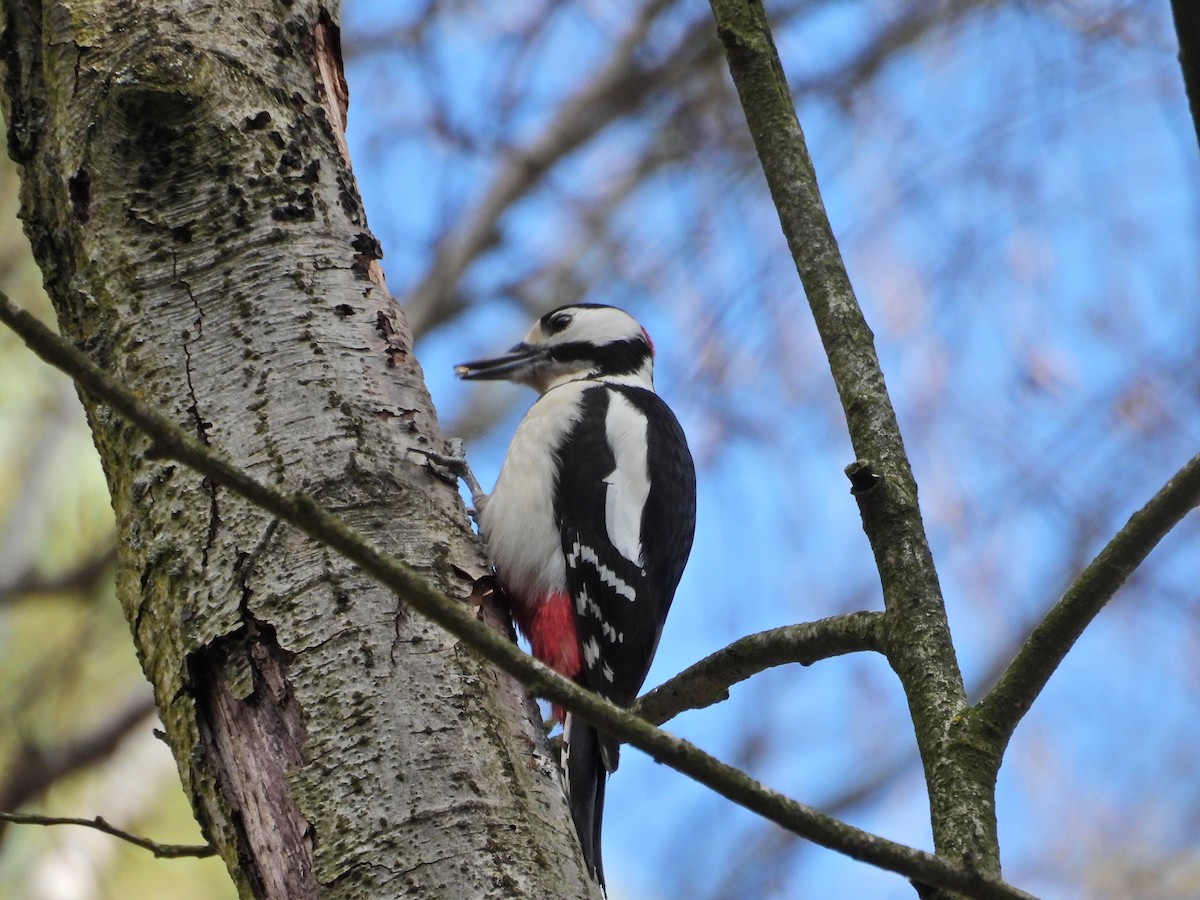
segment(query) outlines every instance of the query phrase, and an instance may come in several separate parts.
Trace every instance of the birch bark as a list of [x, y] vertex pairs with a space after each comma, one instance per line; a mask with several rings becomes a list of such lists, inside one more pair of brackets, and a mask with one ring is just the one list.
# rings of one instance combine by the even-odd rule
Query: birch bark
[[[407, 326], [384, 286], [378, 243], [368, 228], [344, 142], [346, 91], [342, 76], [335, 8], [301, 0], [155, 3], [136, 0], [5, 0], [1, 45], [10, 154], [23, 168], [22, 215], [63, 332], [122, 380], [264, 481], [305, 489], [452, 595], [465, 597], [484, 564], [454, 489], [433, 477], [418, 450], [442, 443]], [[525, 692], [338, 558], [189, 470], [158, 457], [144, 436], [85, 395], [84, 403], [110, 487], [121, 540], [118, 591], [196, 815], [246, 897], [595, 897], [599, 891], [586, 879], [553, 764]]]

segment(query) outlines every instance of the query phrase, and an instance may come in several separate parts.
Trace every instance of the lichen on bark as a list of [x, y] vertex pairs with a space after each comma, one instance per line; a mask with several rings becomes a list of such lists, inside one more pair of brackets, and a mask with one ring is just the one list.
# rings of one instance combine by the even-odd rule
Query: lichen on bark
[[[345, 150], [335, 10], [315, 3], [162, 4], [117, 2], [17, 3], [5, 2], [4, 64], [10, 152], [23, 169], [21, 209], [63, 333], [146, 400], [263, 481], [307, 491], [451, 595], [465, 596], [484, 564], [454, 489], [433, 477], [418, 449], [440, 445], [437, 423], [404, 320], [388, 295]], [[592, 896], [552, 764], [525, 692], [347, 563], [191, 470], [160, 458], [144, 435], [85, 395], [84, 404], [105, 469], [121, 536], [119, 593], [193, 807], [245, 896]]]

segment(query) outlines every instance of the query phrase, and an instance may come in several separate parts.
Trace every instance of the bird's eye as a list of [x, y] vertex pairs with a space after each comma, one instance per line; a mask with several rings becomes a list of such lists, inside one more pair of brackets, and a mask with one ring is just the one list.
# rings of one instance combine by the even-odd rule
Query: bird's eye
[[573, 317], [571, 314], [563, 312], [557, 314], [550, 318], [546, 324], [546, 331], [551, 334], [556, 334], [562, 331], [572, 323]]

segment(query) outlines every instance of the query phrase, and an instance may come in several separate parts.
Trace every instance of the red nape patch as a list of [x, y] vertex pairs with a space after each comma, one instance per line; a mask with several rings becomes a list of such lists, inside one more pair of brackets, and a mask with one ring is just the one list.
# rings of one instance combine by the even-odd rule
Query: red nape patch
[[[569, 595], [564, 592], [552, 594], [534, 602], [513, 602], [513, 611], [517, 624], [530, 642], [533, 656], [567, 678], [574, 679], [581, 673], [582, 665], [576, 629]], [[552, 707], [552, 717], [562, 723], [564, 716], [563, 710], [556, 705]]]
[[655, 351], [653, 342], [648, 333], [644, 327], [642, 327], [641, 330], [646, 343], [648, 346], [653, 358]]

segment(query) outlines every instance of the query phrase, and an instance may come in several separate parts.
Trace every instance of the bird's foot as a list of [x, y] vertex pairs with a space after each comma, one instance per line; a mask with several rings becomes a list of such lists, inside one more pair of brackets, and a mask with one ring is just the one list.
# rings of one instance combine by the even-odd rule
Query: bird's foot
[[438, 477], [454, 485], [460, 480], [466, 484], [471, 494], [472, 508], [467, 510], [469, 516], [477, 523], [479, 512], [486, 501], [487, 497], [466, 460], [463, 440], [456, 438], [446, 440], [446, 446], [449, 452], [445, 454], [426, 449], [419, 450], [429, 461], [431, 471]]

